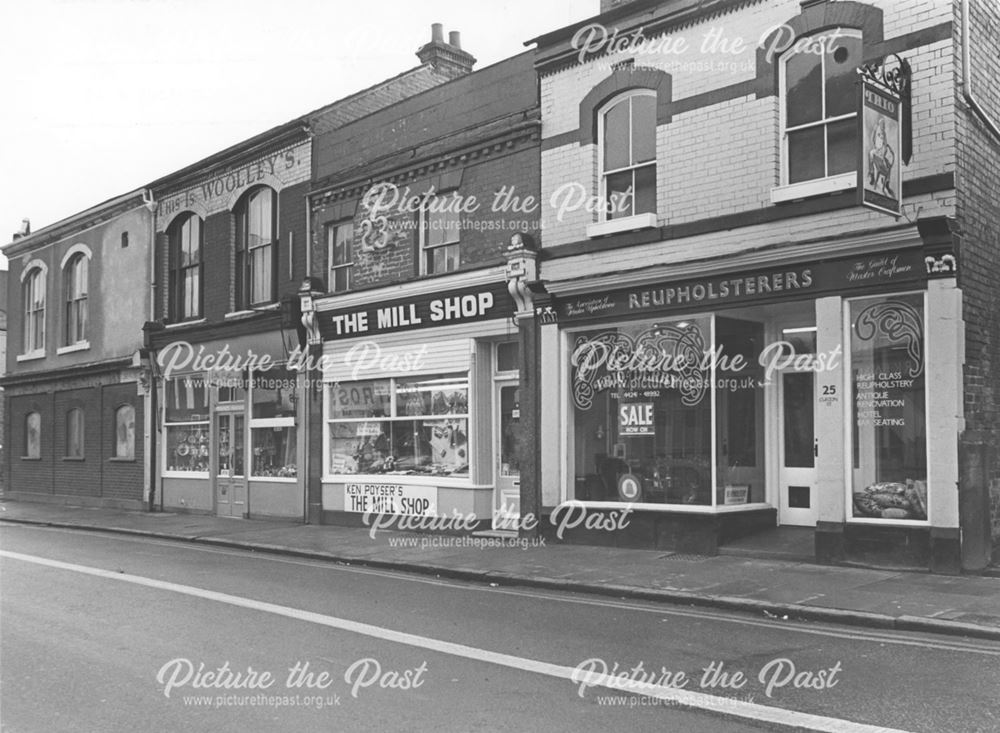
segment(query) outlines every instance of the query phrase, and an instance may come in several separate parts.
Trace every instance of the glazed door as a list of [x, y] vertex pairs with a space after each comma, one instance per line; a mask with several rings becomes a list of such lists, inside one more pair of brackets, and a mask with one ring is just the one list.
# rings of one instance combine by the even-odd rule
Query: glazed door
[[243, 518], [246, 514], [247, 508], [246, 504], [247, 488], [244, 461], [244, 446], [245, 442], [244, 415], [240, 413], [222, 413], [215, 414], [215, 430], [213, 448], [216, 454], [214, 477], [217, 514], [221, 516]]
[[515, 381], [496, 382], [495, 389], [495, 477], [493, 523], [493, 528], [499, 530], [516, 530], [520, 513], [520, 453], [522, 444], [519, 399], [519, 384]]
[[815, 385], [815, 374], [811, 371], [785, 371], [780, 374], [779, 407], [779, 523], [783, 525], [815, 526], [818, 515], [816, 488], [816, 439], [814, 423]]

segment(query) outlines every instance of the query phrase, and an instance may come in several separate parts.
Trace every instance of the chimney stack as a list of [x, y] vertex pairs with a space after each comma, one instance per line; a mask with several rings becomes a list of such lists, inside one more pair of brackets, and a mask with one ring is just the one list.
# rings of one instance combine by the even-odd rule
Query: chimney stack
[[435, 70], [451, 79], [466, 75], [472, 71], [476, 60], [471, 54], [461, 48], [461, 39], [459, 31], [450, 31], [448, 43], [444, 41], [444, 32], [442, 23], [435, 23], [431, 25], [432, 35], [431, 41], [420, 48], [417, 52], [418, 57], [423, 64], [430, 64]]

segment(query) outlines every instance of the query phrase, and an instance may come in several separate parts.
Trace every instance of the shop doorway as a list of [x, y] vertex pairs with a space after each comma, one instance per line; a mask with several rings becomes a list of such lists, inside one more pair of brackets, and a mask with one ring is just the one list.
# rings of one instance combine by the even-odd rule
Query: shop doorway
[[247, 489], [244, 454], [244, 446], [246, 441], [245, 428], [245, 416], [241, 405], [239, 412], [227, 411], [216, 412], [214, 418], [214, 431], [212, 447], [215, 453], [212, 470], [217, 516], [244, 518], [247, 513]]
[[493, 530], [517, 530], [520, 516], [520, 458], [522, 447], [522, 424], [520, 418], [520, 397], [519, 382], [515, 380], [497, 380], [494, 384], [494, 432], [495, 477], [493, 505]]
[[815, 375], [812, 371], [788, 369], [781, 372], [779, 378], [779, 524], [786, 525], [815, 527], [817, 521], [818, 511], [816, 489], [816, 460], [817, 446], [814, 422], [815, 390]]

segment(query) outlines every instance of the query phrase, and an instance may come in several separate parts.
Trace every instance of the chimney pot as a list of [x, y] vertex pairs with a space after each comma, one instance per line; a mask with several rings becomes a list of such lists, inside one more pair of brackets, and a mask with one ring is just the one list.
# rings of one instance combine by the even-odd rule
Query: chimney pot
[[433, 23], [431, 27], [432, 29], [432, 42], [444, 42], [444, 35], [443, 24], [439, 23]]
[[449, 34], [449, 44], [456, 48], [461, 49], [461, 36], [459, 31], [451, 31]]

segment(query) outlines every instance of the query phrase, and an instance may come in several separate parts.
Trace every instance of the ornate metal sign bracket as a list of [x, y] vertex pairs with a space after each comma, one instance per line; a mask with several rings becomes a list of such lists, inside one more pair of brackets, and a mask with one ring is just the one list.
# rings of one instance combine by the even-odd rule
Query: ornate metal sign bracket
[[911, 77], [911, 67], [906, 60], [893, 53], [886, 56], [872, 63], [863, 65], [857, 71], [863, 80], [882, 87], [897, 95], [901, 101], [902, 148], [900, 152], [903, 163], [909, 165], [912, 152]]

